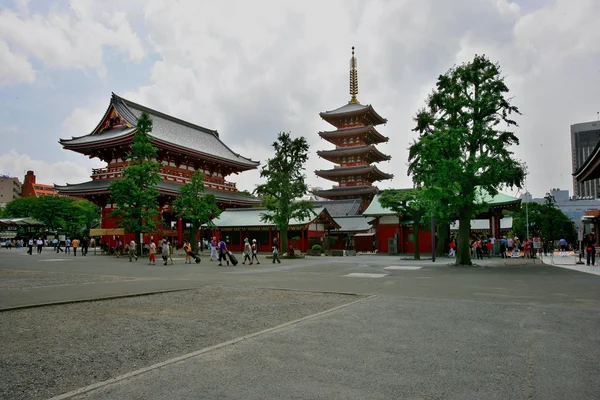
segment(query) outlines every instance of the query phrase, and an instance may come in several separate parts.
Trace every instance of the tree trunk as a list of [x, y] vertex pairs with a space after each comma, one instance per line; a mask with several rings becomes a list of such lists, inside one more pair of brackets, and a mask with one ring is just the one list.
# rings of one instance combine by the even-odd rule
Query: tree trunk
[[441, 257], [445, 255], [448, 250], [449, 241], [450, 225], [446, 223], [444, 223], [437, 226], [437, 233], [436, 256]]
[[281, 230], [280, 233], [281, 237], [280, 238], [280, 247], [279, 252], [280, 254], [287, 253], [288, 251], [288, 232], [287, 227], [285, 230]]
[[198, 247], [198, 231], [200, 227], [200, 223], [192, 223], [192, 231], [193, 229], [192, 236], [193, 237], [192, 244], [192, 248], [194, 252], [198, 253], [201, 251]]
[[457, 240], [457, 254], [456, 261], [455, 265], [472, 265], [471, 258], [470, 233], [471, 225], [470, 227], [471, 215], [471, 211], [469, 207], [466, 207], [461, 213], [459, 220], [459, 228]]
[[419, 225], [421, 225], [417, 222], [416, 221], [413, 225], [414, 243], [414, 259], [416, 260], [420, 260], [419, 238]]
[[136, 235], [134, 239], [136, 242], [136, 244], [139, 240], [138, 246], [137, 244], [136, 251], [137, 255], [141, 257], [143, 255], [142, 251], [143, 247], [143, 244], [140, 239], [141, 235], [141, 231], [136, 231], [135, 234]]

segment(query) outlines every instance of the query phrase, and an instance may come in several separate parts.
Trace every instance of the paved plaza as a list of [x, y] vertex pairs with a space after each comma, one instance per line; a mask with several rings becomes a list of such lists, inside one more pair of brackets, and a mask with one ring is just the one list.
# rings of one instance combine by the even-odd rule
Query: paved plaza
[[130, 263], [126, 258], [94, 255], [72, 257], [46, 250], [40, 255], [26, 255], [24, 250], [0, 249], [0, 317], [4, 345], [1, 353], [0, 398], [170, 399], [179, 398], [209, 399], [322, 398], [365, 399], [595, 399], [600, 391], [600, 292], [600, 267], [576, 266], [574, 257], [533, 260], [492, 258], [480, 261], [477, 268], [453, 267], [449, 258], [415, 261], [402, 256], [310, 257], [274, 264], [262, 257], [260, 265], [220, 267], [205, 256], [200, 264], [185, 265], [182, 257], [176, 257], [174, 265], [149, 266], [145, 260]]

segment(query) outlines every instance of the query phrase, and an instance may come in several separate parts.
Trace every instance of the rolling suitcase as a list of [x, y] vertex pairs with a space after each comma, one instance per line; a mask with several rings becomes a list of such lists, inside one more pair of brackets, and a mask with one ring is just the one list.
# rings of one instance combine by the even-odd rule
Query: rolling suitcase
[[200, 263], [201, 261], [201, 259], [199, 255], [198, 254], [191, 251], [190, 253], [189, 251], [189, 255], [194, 259], [196, 263]]
[[229, 259], [233, 266], [235, 266], [239, 263], [238, 262], [236, 258], [231, 251], [228, 251], [228, 255]]

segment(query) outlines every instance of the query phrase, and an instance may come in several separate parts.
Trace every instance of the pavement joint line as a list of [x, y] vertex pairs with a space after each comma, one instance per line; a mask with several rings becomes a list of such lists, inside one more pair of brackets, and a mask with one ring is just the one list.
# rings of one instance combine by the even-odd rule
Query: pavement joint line
[[328, 291], [307, 289], [285, 288], [275, 287], [240, 285], [221, 285], [219, 286], [231, 287], [248, 288], [248, 287], [257, 289], [274, 290], [288, 291], [295, 292], [302, 292], [324, 294], [334, 294], [338, 295], [359, 296], [376, 296], [369, 294], [363, 294], [351, 292], [332, 291]]
[[174, 358], [143, 368], [100, 382], [53, 397], [49, 400], [64, 400], [96, 390], [134, 377], [163, 367], [178, 363], [197, 356], [225, 347], [236, 344], [242, 341], [250, 339], [270, 333], [279, 331], [308, 320], [320, 317], [339, 310], [377, 297], [375, 294], [367, 297], [345, 304], [291, 321], [257, 332], [239, 337], [231, 340]]
[[[69, 275], [91, 276], [95, 277], [116, 278], [130, 278], [130, 276], [124, 275], [108, 275], [100, 274], [82, 273], [75, 271], [68, 272], [62, 271], [56, 271], [34, 270], [11, 269], [7, 268], [0, 268], [0, 272], [5, 271], [13, 272], [32, 273], [64, 274]], [[131, 279], [155, 279], [152, 277], [131, 277]]]
[[80, 303], [109, 300], [153, 295], [158, 294], [168, 293], [191, 290], [200, 289], [201, 285], [200, 286], [192, 287], [148, 292], [132, 293], [111, 296], [87, 298], [85, 299], [69, 300], [31, 304], [4, 308], [0, 308], [0, 313], [25, 309], [62, 305], [75, 304]]

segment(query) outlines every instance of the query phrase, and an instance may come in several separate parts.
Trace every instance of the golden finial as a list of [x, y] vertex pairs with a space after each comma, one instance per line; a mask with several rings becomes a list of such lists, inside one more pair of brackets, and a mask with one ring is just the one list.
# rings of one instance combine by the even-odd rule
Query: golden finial
[[356, 58], [354, 54], [354, 45], [352, 48], [352, 56], [350, 62], [350, 89], [351, 99], [348, 103], [359, 103], [358, 98], [357, 100], [358, 88], [357, 62]]

